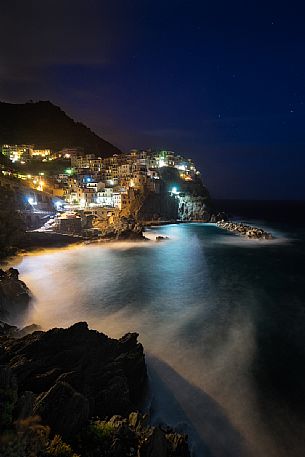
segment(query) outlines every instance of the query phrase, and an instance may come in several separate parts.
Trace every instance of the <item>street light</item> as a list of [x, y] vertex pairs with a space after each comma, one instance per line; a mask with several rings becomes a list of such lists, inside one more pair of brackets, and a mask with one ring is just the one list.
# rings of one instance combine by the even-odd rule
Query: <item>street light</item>
[[37, 205], [36, 199], [35, 201], [33, 197], [28, 197], [28, 199], [27, 199], [29, 204], [32, 206], [35, 205]]

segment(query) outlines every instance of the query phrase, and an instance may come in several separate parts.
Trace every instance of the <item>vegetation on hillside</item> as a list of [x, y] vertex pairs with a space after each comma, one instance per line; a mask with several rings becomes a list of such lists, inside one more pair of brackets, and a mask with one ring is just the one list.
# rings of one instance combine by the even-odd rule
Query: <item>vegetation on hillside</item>
[[0, 102], [0, 116], [1, 120], [0, 129], [0, 144], [33, 144], [39, 148], [47, 148], [58, 150], [67, 147], [78, 147], [83, 148], [86, 153], [97, 153], [105, 157], [116, 153], [120, 153], [120, 150], [97, 135], [82, 123], [76, 122], [58, 107], [47, 101], [40, 101], [36, 103], [14, 104]]

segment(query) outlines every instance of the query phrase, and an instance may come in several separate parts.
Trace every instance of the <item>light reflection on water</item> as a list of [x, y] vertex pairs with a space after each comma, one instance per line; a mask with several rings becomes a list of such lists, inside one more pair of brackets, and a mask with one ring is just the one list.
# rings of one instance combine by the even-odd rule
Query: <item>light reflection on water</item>
[[[287, 282], [287, 273], [280, 257], [291, 255], [291, 247], [283, 242], [253, 250], [253, 242], [247, 246], [243, 239], [241, 249], [235, 236], [227, 234], [210, 224], [185, 224], [151, 228], [147, 234], [153, 240], [158, 233], [171, 237], [167, 242], [123, 243], [102, 246], [90, 245], [26, 256], [18, 267], [22, 277], [35, 295], [35, 303], [26, 321], [40, 324], [45, 328], [56, 326], [67, 326], [78, 320], [86, 320], [92, 328], [96, 328], [116, 338], [128, 331], [138, 331], [148, 357], [152, 388], [152, 419], [165, 421], [173, 425], [182, 424], [182, 428], [188, 430], [197, 456], [301, 456], [303, 421], [295, 418], [291, 411], [287, 412], [273, 400], [274, 415], [268, 412], [270, 398], [264, 398], [264, 385], [257, 374], [266, 369], [261, 334], [261, 322], [273, 324], [272, 319], [279, 319], [279, 326], [283, 317], [274, 315], [273, 303], [281, 299], [284, 277]], [[290, 425], [285, 428], [289, 416]], [[289, 454], [285, 447], [289, 442]]]

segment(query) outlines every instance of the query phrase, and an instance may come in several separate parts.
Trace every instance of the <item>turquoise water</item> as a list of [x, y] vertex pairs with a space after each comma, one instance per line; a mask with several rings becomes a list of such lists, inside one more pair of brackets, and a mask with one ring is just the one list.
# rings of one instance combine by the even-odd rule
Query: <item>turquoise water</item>
[[66, 326], [78, 320], [86, 320], [92, 328], [96, 328], [116, 338], [128, 331], [138, 331], [147, 355], [151, 389], [147, 404], [151, 411], [152, 421], [169, 423], [189, 433], [192, 448], [195, 456], [304, 456], [305, 452], [305, 302], [304, 272], [305, 237], [302, 229], [267, 225], [257, 220], [258, 225], [272, 231], [277, 237], [275, 241], [249, 241], [225, 232], [211, 224], [186, 224], [165, 226], [149, 230], [146, 235], [153, 240], [157, 234], [167, 235], [170, 239], [164, 242], [126, 243], [99, 246], [89, 245], [60, 250], [42, 252], [24, 257], [18, 266], [21, 276], [33, 292], [35, 301], [24, 323], [35, 322], [46, 328], [54, 326]]

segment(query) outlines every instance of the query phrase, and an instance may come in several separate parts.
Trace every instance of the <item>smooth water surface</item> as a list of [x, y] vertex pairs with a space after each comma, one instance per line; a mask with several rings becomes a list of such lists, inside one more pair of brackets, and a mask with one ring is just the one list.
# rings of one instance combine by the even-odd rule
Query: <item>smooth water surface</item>
[[167, 235], [171, 239], [163, 242], [125, 243], [105, 245], [89, 245], [53, 251], [46, 251], [24, 257], [18, 267], [24, 280], [34, 294], [35, 302], [25, 323], [39, 323], [45, 328], [56, 326], [66, 326], [80, 320], [86, 320], [89, 325], [116, 338], [129, 331], [138, 331], [147, 356], [151, 382], [151, 412], [153, 421], [164, 421], [189, 433], [194, 456], [232, 456], [281, 457], [305, 455], [305, 340], [304, 233], [299, 229], [281, 231], [280, 227], [265, 227], [277, 235], [275, 242], [249, 241], [225, 232], [211, 224], [182, 224], [153, 228], [146, 233], [153, 240], [157, 234]]

